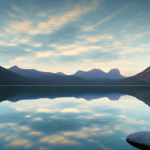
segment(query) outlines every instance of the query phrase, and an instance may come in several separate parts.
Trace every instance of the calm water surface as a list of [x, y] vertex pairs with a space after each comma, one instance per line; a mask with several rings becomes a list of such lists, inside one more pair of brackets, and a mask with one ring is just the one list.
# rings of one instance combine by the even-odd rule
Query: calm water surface
[[60, 149], [71, 150], [134, 150], [138, 149], [129, 145], [125, 140], [128, 135], [135, 132], [142, 131], [150, 131], [150, 109], [148, 105], [132, 96], [114, 93], [108, 95], [102, 94], [102, 96], [93, 95], [91, 96], [86, 94], [86, 98], [63, 97], [51, 99], [47, 98], [29, 99], [23, 99], [23, 97], [20, 101], [12, 102], [7, 100], [0, 102], [0, 150], [20, 150], [24, 149], [35, 150], [58, 150]]

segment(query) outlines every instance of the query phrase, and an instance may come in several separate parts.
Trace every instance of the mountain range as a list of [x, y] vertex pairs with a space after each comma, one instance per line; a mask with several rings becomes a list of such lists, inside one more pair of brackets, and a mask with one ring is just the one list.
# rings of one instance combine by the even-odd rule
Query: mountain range
[[91, 70], [86, 72], [84, 71], [80, 71], [82, 70], [77, 71], [74, 75], [75, 76], [81, 77], [85, 79], [92, 79], [90, 80], [95, 79], [103, 78], [110, 79], [121, 79], [125, 78], [125, 77], [121, 75], [119, 70], [117, 69], [112, 69], [107, 73], [106, 73], [99, 69], [93, 69]]
[[2, 67], [0, 67], [0, 85], [150, 85], [150, 67], [147, 68], [147, 69], [140, 73], [134, 76], [125, 78], [121, 75], [119, 70], [117, 69], [113, 69], [106, 73], [98, 69], [94, 69], [90, 71], [86, 72], [82, 71], [77, 71], [75, 74], [71, 75], [66, 75], [62, 73], [58, 72], [60, 73], [43, 72], [32, 69], [21, 69], [17, 66], [13, 66], [12, 68], [6, 69]]
[[[112, 69], [107, 73], [106, 73], [99, 69], [93, 69], [89, 71], [86, 71], [88, 72], [82, 71], [80, 70], [75, 73], [75, 74], [69, 76], [74, 76], [79, 77], [85, 79], [91, 79], [89, 80], [98, 79], [121, 79], [125, 78], [125, 77], [121, 75], [119, 70], [117, 69]], [[8, 69], [8, 70], [12, 71], [18, 74], [26, 77], [33, 78], [42, 79], [50, 75], [55, 75], [55, 76], [59, 75], [66, 76], [68, 76], [61, 72], [56, 73], [46, 72], [44, 72], [38, 71], [34, 69], [22, 69], [17, 66], [14, 66]]]

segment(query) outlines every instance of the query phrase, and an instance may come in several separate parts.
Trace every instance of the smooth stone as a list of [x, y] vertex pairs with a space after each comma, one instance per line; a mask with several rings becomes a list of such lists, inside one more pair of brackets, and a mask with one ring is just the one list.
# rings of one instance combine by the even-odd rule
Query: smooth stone
[[149, 149], [150, 150], [150, 132], [144, 131], [140, 132], [138, 132], [131, 134], [128, 136], [127, 135], [126, 141], [133, 146], [140, 149], [144, 150], [148, 150]]

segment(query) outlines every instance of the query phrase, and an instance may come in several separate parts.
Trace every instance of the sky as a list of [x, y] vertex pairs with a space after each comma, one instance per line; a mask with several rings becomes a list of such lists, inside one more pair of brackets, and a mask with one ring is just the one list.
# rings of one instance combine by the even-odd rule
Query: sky
[[111, 69], [118, 68], [123, 76], [129, 76], [135, 75], [150, 66], [150, 8], [150, 0], [0, 0], [0, 66], [7, 68], [15, 65], [25, 69], [35, 69], [40, 71], [53, 72], [63, 72], [66, 74], [73, 74], [78, 70], [88, 71], [94, 68], [103, 70], [103, 71], [107, 72]]

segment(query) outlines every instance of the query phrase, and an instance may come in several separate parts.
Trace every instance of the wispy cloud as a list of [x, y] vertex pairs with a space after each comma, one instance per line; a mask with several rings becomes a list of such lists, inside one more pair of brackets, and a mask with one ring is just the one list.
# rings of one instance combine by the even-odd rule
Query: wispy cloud
[[77, 19], [81, 16], [85, 14], [90, 12], [91, 10], [95, 10], [96, 6], [98, 2], [97, 0], [91, 2], [89, 6], [81, 5], [77, 5], [73, 8], [74, 9], [63, 14], [58, 16], [54, 16], [49, 19], [48, 22], [40, 22], [39, 25], [40, 28], [46, 28], [50, 26], [55, 27], [61, 26], [68, 23], [69, 22], [73, 21]]
[[40, 17], [45, 17], [47, 14], [44, 12], [39, 12], [37, 15]]
[[25, 49], [25, 51], [29, 52], [30, 51], [32, 50], [30, 49]]
[[36, 57], [41, 58], [45, 58], [51, 56], [49, 55], [53, 55], [53, 52], [49, 51], [45, 51], [47, 52], [37, 52]]
[[121, 30], [120, 33], [125, 33], [126, 31], [125, 30]]
[[16, 5], [12, 5], [12, 9], [16, 11], [17, 12], [21, 11], [20, 10]]
[[7, 23], [8, 27], [5, 28], [5, 31], [11, 33], [15, 33], [13, 34], [17, 33], [25, 31], [24, 32], [26, 31], [27, 33], [30, 28], [30, 24], [31, 26], [32, 22], [27, 20], [22, 20], [24, 21], [19, 22], [21, 21], [15, 21], [11, 23], [9, 22]]
[[9, 12], [8, 11], [8, 15], [11, 17], [15, 18], [16, 16], [13, 14]]
[[95, 36], [91, 37], [87, 37], [86, 40], [89, 42], [98, 42], [102, 40], [112, 40], [114, 37], [111, 35], [106, 34], [105, 35]]
[[133, 23], [129, 23], [124, 25], [126, 27], [135, 25]]
[[22, 44], [28, 43], [29, 40], [27, 39], [22, 39], [18, 42], [20, 43], [24, 43]]
[[0, 41], [0, 45], [3, 46], [16, 46], [16, 43], [7, 43], [4, 41]]
[[150, 33], [149, 31], [144, 31], [146, 32], [142, 32], [137, 34], [126, 34], [123, 36], [127, 39], [125, 40], [131, 41], [135, 40], [140, 39], [145, 36], [149, 35]]
[[150, 44], [141, 44], [143, 45], [139, 45], [142, 47], [150, 47]]
[[139, 34], [136, 34], [135, 37], [137, 38], [141, 38], [142, 37], [150, 34], [150, 32], [145, 31], [147, 32], [143, 32]]
[[37, 43], [32, 45], [35, 47], [37, 47], [37, 48], [42, 46], [42, 44], [41, 43]]
[[83, 31], [91, 31], [92, 30], [96, 27], [105, 22], [113, 18], [118, 14], [121, 13], [121, 12], [129, 7], [129, 5], [124, 6], [126, 7], [120, 9], [114, 13], [104, 19], [100, 21], [94, 25], [86, 28], [87, 29], [83, 29]]

